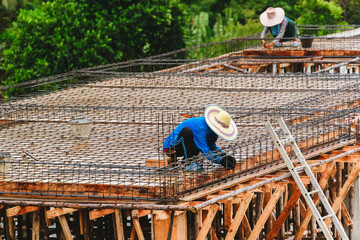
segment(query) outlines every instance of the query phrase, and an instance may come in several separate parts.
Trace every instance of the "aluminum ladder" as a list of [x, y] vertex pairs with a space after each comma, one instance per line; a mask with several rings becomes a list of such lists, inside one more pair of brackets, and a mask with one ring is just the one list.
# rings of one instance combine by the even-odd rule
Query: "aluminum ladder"
[[[292, 176], [306, 201], [323, 233], [328, 240], [332, 240], [333, 238], [331, 234], [324, 221], [327, 218], [331, 217], [335, 227], [340, 235], [341, 239], [345, 240], [349, 239], [346, 234], [344, 230], [342, 225], [330, 205], [324, 193], [319, 185], [317, 181], [299, 148], [284, 121], [281, 117], [278, 121], [281, 129], [285, 135], [285, 139], [280, 140], [274, 129], [269, 121], [265, 123], [265, 127], [267, 131], [271, 137], [274, 143], [285, 162]], [[299, 168], [304, 170], [306, 174], [310, 179], [310, 183], [313, 187], [313, 190], [309, 192], [303, 183], [297, 171]], [[319, 200], [323, 205], [328, 215], [322, 217], [313, 201], [311, 196], [315, 194], [319, 194]], [[301, 165], [301, 167], [295, 168], [290, 158], [285, 149], [287, 145], [291, 145], [294, 152], [297, 158]]]

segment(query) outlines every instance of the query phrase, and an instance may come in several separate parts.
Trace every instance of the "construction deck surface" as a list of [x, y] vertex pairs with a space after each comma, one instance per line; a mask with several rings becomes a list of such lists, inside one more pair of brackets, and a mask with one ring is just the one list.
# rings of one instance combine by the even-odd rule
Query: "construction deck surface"
[[[335, 109], [343, 104], [358, 97], [354, 92], [343, 91], [336, 94], [334, 90], [358, 84], [358, 76], [350, 74], [338, 75], [296, 75], [288, 73], [269, 75], [244, 74], [226, 66], [222, 65], [219, 73], [213, 73], [218, 65], [210, 64], [204, 67], [188, 67], [189, 71], [182, 70], [175, 73], [156, 73], [115, 76], [103, 81], [17, 101], [13, 103], [23, 107], [16, 114], [17, 123], [0, 130], [1, 148], [11, 153], [11, 161], [19, 163], [10, 165], [10, 175], [2, 176], [6, 182], [56, 183], [69, 184], [120, 185], [142, 187], [161, 187], [155, 178], [152, 185], [151, 177], [156, 178], [156, 174], [152, 175], [153, 171], [145, 168], [145, 160], [149, 158], [165, 159], [162, 153], [162, 142], [177, 124], [191, 116], [202, 116], [203, 113], [197, 110], [184, 112], [181, 108], [197, 109], [205, 107], [210, 104], [216, 104], [225, 108], [284, 108], [301, 105], [302, 101], [319, 96], [324, 96], [320, 102], [309, 103], [319, 109]], [[233, 113], [233, 117], [239, 128], [239, 136], [234, 144], [245, 142], [257, 135], [266, 135], [263, 124], [266, 119], [252, 115], [244, 115]], [[68, 123], [71, 118], [85, 115], [95, 121], [89, 139], [75, 139]], [[135, 177], [126, 174], [127, 169], [138, 169], [140, 175]], [[228, 143], [220, 139], [216, 144], [220, 147], [226, 147]], [[235, 156], [239, 159], [245, 159], [241, 152], [237, 152]], [[330, 91], [333, 95], [332, 99], [324, 100]], [[241, 64], [236, 65], [237, 60], [232, 60], [233, 67], [238, 68]], [[278, 66], [277, 72], [282, 72], [281, 67], [285, 68], [289, 65]], [[169, 108], [180, 109], [169, 113]], [[346, 44], [338, 47], [340, 49], [346, 48]], [[253, 146], [258, 151], [262, 146]], [[31, 154], [33, 158], [26, 155], [24, 151]], [[84, 164], [95, 165], [87, 168]], [[354, 48], [354, 39], [350, 48]], [[325, 44], [322, 40], [317, 44]], [[223, 171], [219, 165], [219, 172]], [[332, 45], [332, 49], [338, 49]]]

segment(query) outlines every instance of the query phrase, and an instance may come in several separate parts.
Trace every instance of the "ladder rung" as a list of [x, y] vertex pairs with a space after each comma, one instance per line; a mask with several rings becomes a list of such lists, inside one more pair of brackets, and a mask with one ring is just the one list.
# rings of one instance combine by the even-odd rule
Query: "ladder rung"
[[291, 145], [293, 143], [294, 143], [292, 139], [283, 139], [285, 140], [281, 140], [278, 142], [284, 146]]
[[315, 190], [308, 192], [309, 195], [311, 195], [319, 192], [319, 190]]
[[334, 216], [332, 214], [328, 214], [330, 215], [327, 215], [321, 218], [324, 220], [327, 218], [332, 217]]

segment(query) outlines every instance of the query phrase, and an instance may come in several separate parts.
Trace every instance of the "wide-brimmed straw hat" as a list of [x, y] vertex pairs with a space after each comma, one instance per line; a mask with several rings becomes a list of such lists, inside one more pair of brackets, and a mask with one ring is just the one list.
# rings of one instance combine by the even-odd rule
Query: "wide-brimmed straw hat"
[[285, 16], [285, 13], [283, 9], [279, 7], [276, 8], [270, 7], [260, 15], [260, 20], [261, 24], [267, 27], [271, 27], [281, 23], [283, 20]]
[[238, 132], [235, 122], [232, 120], [230, 115], [225, 110], [220, 107], [216, 105], [210, 105], [206, 107], [204, 115], [205, 115], [205, 119], [207, 124], [210, 128], [213, 131], [219, 136], [224, 139], [228, 141], [233, 141], [237, 138]]

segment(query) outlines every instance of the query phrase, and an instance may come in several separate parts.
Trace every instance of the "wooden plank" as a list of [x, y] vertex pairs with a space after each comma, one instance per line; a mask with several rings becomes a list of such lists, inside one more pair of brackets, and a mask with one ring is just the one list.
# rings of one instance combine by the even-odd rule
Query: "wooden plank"
[[54, 218], [59, 216], [74, 212], [79, 210], [80, 209], [68, 208], [56, 208], [46, 211], [46, 214], [45, 214], [48, 219]]
[[209, 210], [205, 220], [204, 221], [199, 233], [196, 239], [199, 240], [204, 240], [206, 237], [209, 231], [213, 220], [215, 216], [217, 211], [219, 210], [219, 206], [216, 204], [212, 205], [211, 204], [211, 208]]
[[[252, 185], [256, 183], [255, 181], [260, 182], [275, 177], [288, 173], [288, 171], [284, 172], [285, 171], [279, 171], [274, 174], [261, 177], [255, 179], [250, 181], [250, 185]], [[306, 185], [310, 184], [310, 178], [307, 176], [300, 175], [300, 178], [304, 185]], [[294, 179], [291, 177], [287, 178], [286, 178], [281, 182], [285, 182], [285, 181], [291, 184], [295, 184], [296, 183]], [[269, 186], [271, 188], [277, 188], [280, 183], [280, 185], [283, 183], [274, 182], [272, 183], [270, 183]]]
[[285, 185], [283, 186], [276, 189], [276, 190], [267, 204], [263, 211], [263, 212], [258, 220], [248, 239], [249, 240], [255, 240], [257, 239], [269, 216], [272, 212], [275, 206], [281, 195], [285, 190], [286, 186]]
[[137, 210], [133, 210], [132, 213], [133, 226], [134, 226], [137, 236], [139, 240], [145, 240], [145, 239], [139, 220], [139, 211]]
[[171, 160], [171, 158], [160, 159], [156, 158], [148, 158], [150, 159], [145, 159], [145, 167], [163, 167], [169, 165], [169, 163]]
[[186, 212], [182, 212], [182, 213], [176, 216], [175, 217], [173, 230], [172, 239], [181, 240], [187, 240], [187, 217]]
[[115, 209], [96, 209], [89, 212], [89, 219], [92, 220], [97, 219], [95, 218], [103, 217], [103, 216], [111, 214], [115, 212]]
[[151, 210], [141, 209], [139, 211], [139, 218], [142, 217], [146, 216], [147, 215], [151, 214]]
[[276, 50], [270, 49], [268, 50], [244, 50], [243, 53], [244, 56], [248, 56], [256, 57], [260, 56], [264, 57], [265, 56], [269, 56], [270, 58], [274, 58], [274, 56], [292, 56], [292, 57], [296, 56], [300, 57], [309, 56], [321, 56], [325, 57], [344, 56], [355, 57], [360, 55], [360, 51], [358, 50], [299, 50], [295, 51], [291, 50]]
[[245, 215], [247, 209], [254, 195], [253, 193], [249, 192], [248, 192], [245, 197], [246, 198], [243, 198], [232, 222], [229, 229], [227, 234], [225, 240], [231, 240], [235, 238], [235, 235]]
[[275, 238], [281, 227], [287, 218], [291, 211], [293, 207], [294, 207], [301, 195], [301, 191], [298, 189], [296, 189], [288, 201], [283, 210], [279, 216], [276, 220], [273, 226], [267, 236], [266, 235], [266, 240], [271, 240]]
[[66, 240], [72, 240], [73, 238], [68, 224], [65, 216], [64, 215], [60, 215], [59, 217], [58, 215], [58, 219], [62, 228], [64, 235]]
[[36, 211], [32, 213], [32, 222], [33, 220], [32, 227], [32, 240], [40, 240], [40, 211]]
[[119, 240], [125, 240], [124, 233], [123, 220], [121, 210], [117, 209], [116, 208], [114, 213], [115, 219], [115, 229], [116, 239]]
[[[167, 239], [169, 230], [170, 222], [170, 217], [163, 217], [159, 218], [159, 215], [154, 213], [153, 215], [154, 225], [154, 230], [155, 240], [160, 240]], [[170, 216], [170, 213], [168, 213], [168, 216]], [[161, 214], [164, 215], [166, 214]]]
[[24, 207], [20, 206], [16, 206], [11, 208], [6, 209], [6, 213], [8, 217], [12, 217], [13, 216], [26, 214], [31, 212], [36, 211], [40, 209], [40, 207], [34, 206], [26, 206]]

